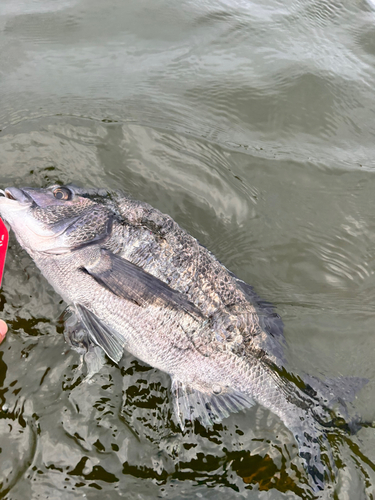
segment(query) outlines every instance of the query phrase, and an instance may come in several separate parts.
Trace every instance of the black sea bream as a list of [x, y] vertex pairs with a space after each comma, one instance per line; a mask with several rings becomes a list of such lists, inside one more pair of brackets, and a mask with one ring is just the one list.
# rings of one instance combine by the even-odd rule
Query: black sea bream
[[[336, 421], [331, 409], [334, 399], [330, 386], [313, 378], [297, 385], [285, 376], [283, 352], [284, 342], [281, 320], [270, 305], [261, 301], [251, 287], [232, 274], [205, 248], [168, 216], [145, 203], [133, 200], [119, 192], [56, 185], [45, 189], [23, 188], [7, 188], [0, 199], [0, 215], [9, 223], [21, 245], [30, 255], [49, 282], [68, 304], [73, 314], [67, 322], [66, 337], [71, 344], [86, 351], [85, 358], [91, 371], [96, 370], [97, 351], [102, 349], [114, 362], [119, 362], [125, 349], [144, 362], [171, 375], [175, 416], [182, 429], [186, 420], [198, 419], [206, 427], [218, 422], [234, 413], [258, 403], [276, 414], [293, 434], [299, 447], [299, 454], [314, 489], [322, 489], [333, 468], [326, 465], [332, 459], [326, 434]], [[347, 381], [347, 391], [341, 387], [337, 396], [348, 399], [364, 381]], [[321, 451], [326, 459], [321, 461]]]

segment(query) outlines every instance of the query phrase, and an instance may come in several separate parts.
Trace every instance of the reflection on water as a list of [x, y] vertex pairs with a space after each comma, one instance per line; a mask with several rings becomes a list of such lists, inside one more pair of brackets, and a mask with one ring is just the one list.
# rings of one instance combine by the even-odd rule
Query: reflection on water
[[[339, 375], [365, 377], [370, 380], [353, 405], [366, 423], [374, 421], [374, 309], [375, 293], [374, 144], [375, 14], [371, 1], [232, 1], [134, 2], [79, 0], [59, 2], [40, 0], [31, 2], [2, 2], [0, 9], [0, 60], [2, 103], [0, 110], [0, 184], [43, 186], [57, 182], [120, 188], [168, 213], [212, 251], [229, 269], [254, 286], [259, 295], [275, 304], [285, 324], [289, 371], [331, 377]], [[172, 416], [168, 376], [125, 355], [118, 368], [109, 361], [89, 385], [77, 371], [79, 358], [64, 345], [60, 317], [64, 305], [11, 235], [0, 301], [1, 316], [11, 327], [0, 353], [0, 404], [1, 496], [14, 500], [29, 498], [171, 498], [313, 498], [291, 434], [274, 415], [258, 406], [230, 417], [209, 432], [195, 423], [181, 433]], [[339, 473], [337, 483], [328, 487], [322, 498], [373, 499], [375, 486], [374, 430], [365, 426], [354, 437], [338, 433], [331, 441]]]

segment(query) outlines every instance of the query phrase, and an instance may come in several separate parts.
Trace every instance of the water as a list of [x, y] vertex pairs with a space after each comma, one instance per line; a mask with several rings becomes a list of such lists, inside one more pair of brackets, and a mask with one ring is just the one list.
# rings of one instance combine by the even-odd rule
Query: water
[[[259, 295], [275, 304], [284, 321], [289, 371], [332, 377], [340, 375], [366, 377], [370, 380], [354, 403], [355, 411], [368, 421], [375, 420], [374, 387], [375, 218], [374, 213], [375, 169], [375, 5], [369, 1], [255, 1], [245, 0], [158, 2], [78, 0], [2, 0], [0, 7], [0, 69], [1, 73], [0, 142], [0, 186], [44, 186], [57, 181], [122, 189], [168, 213], [212, 251], [227, 267], [254, 286]], [[0, 349], [0, 399], [1, 499], [64, 499], [244, 498], [255, 499], [312, 498], [291, 434], [274, 415], [258, 406], [229, 418], [209, 432], [196, 425], [181, 434], [172, 419], [168, 377], [125, 354], [119, 368], [109, 361], [90, 385], [75, 380], [79, 357], [64, 344], [60, 314], [65, 307], [12, 236], [0, 298], [2, 316], [11, 329]], [[332, 443], [339, 471], [337, 483], [328, 487], [322, 498], [347, 499], [373, 499], [375, 494], [375, 430], [364, 427], [358, 434]]]

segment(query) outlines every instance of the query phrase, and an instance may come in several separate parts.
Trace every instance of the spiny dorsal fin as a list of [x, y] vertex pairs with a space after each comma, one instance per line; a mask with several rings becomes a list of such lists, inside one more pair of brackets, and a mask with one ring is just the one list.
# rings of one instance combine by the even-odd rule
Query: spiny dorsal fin
[[178, 423], [183, 431], [185, 420], [191, 421], [197, 419], [203, 426], [208, 427], [219, 422], [230, 415], [231, 412], [235, 413], [247, 408], [249, 408], [255, 404], [252, 398], [240, 392], [226, 388], [214, 388], [217, 393], [210, 389], [204, 392], [196, 389], [176, 379], [172, 379], [172, 393], [174, 397], [174, 410]]

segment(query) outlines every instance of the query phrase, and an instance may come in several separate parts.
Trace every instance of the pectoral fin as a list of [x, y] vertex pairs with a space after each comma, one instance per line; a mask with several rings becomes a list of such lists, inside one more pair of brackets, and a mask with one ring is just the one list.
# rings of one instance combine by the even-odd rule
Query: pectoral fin
[[181, 309], [195, 316], [202, 317], [202, 315], [198, 308], [193, 304], [181, 293], [173, 289], [159, 279], [143, 270], [143, 269], [127, 260], [117, 256], [109, 251], [102, 249], [100, 257], [93, 265], [89, 265], [81, 269], [89, 274], [100, 284], [116, 295], [124, 299], [132, 302], [140, 306], [151, 304], [176, 308]]
[[216, 388], [221, 392], [216, 393], [212, 390], [200, 391], [173, 378], [172, 383], [172, 391], [174, 398], [174, 410], [178, 423], [183, 431], [186, 419], [187, 421], [197, 419], [203, 426], [208, 427], [219, 422], [230, 415], [231, 412], [235, 413], [254, 405], [256, 403], [251, 398], [241, 392], [228, 389]]
[[123, 354], [125, 342], [121, 335], [111, 328], [105, 325], [98, 317], [83, 306], [79, 304], [75, 304], [76, 309], [80, 317], [82, 322], [88, 331], [93, 341], [104, 350], [108, 357], [118, 364]]

